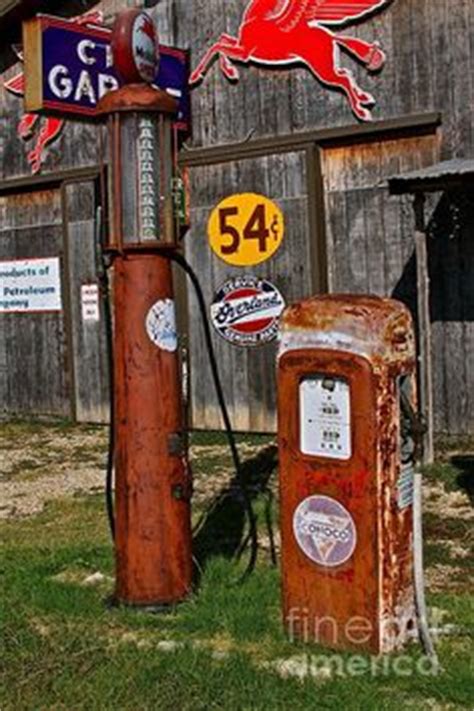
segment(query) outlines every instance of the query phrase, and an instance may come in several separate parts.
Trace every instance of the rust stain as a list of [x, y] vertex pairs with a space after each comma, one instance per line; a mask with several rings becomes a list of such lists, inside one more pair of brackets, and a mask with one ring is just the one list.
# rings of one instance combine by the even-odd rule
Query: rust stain
[[160, 89], [144, 84], [130, 84], [124, 86], [119, 89], [113, 90], [104, 95], [97, 105], [97, 114], [100, 115], [123, 111], [147, 111], [174, 114], [178, 111], [178, 102], [166, 92]]

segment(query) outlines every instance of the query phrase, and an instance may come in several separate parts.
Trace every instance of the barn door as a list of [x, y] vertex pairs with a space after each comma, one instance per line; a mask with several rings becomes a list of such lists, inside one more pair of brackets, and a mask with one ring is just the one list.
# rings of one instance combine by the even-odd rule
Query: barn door
[[75, 418], [78, 422], [105, 422], [108, 418], [108, 404], [109, 400], [107, 350], [103, 306], [99, 293], [99, 286], [97, 274], [97, 257], [95, 245], [96, 213], [98, 202], [96, 184], [94, 180], [68, 182], [63, 185], [63, 197], [67, 252], [67, 291], [65, 295], [71, 319], [70, 346], [72, 357], [73, 403]]
[[3, 413], [25, 415], [40, 414], [60, 416], [70, 416], [70, 377], [66, 330], [65, 287], [63, 249], [63, 229], [60, 191], [55, 188], [2, 196], [0, 201], [0, 406]]
[[[434, 134], [429, 136], [374, 141], [364, 144], [346, 145], [323, 150], [323, 168], [329, 277], [331, 290], [337, 292], [369, 293], [386, 296], [393, 295], [407, 301], [409, 295], [402, 293], [401, 283], [407, 264], [414, 254], [413, 235], [413, 211], [410, 198], [401, 199], [389, 195], [387, 181], [392, 176], [429, 165], [437, 161], [439, 149], [439, 137]], [[412, 307], [416, 310], [416, 296]]]
[[[288, 303], [312, 293], [314, 286], [310, 240], [306, 161], [306, 151], [303, 150], [190, 168], [191, 196], [191, 232], [185, 237], [186, 255], [198, 275], [204, 290], [208, 311], [216, 291], [229, 278], [248, 274], [268, 280], [275, 285]], [[247, 192], [262, 194], [276, 202], [283, 212], [286, 228], [284, 239], [277, 252], [269, 259], [255, 266], [240, 267], [230, 266], [213, 253], [209, 245], [207, 235], [207, 224], [212, 211], [222, 199], [233, 194]], [[256, 347], [240, 347], [227, 342], [213, 330], [213, 338], [233, 426], [237, 431], [274, 432], [276, 427], [275, 408], [275, 369], [276, 341]], [[209, 367], [198, 306], [192, 290], [188, 288], [188, 328], [190, 345], [192, 424], [196, 429], [220, 429], [222, 425]]]

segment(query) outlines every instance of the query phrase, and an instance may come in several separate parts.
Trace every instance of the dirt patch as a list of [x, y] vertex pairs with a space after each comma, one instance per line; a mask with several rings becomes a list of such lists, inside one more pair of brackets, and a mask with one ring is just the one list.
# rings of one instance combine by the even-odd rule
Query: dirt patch
[[464, 492], [459, 490], [453, 491], [447, 491], [445, 487], [439, 482], [426, 482], [425, 479], [423, 493], [423, 509], [424, 513], [432, 513], [441, 516], [446, 519], [453, 518], [459, 518], [468, 521], [474, 520], [474, 508], [471, 506], [468, 495]]
[[[0, 426], [0, 518], [27, 516], [41, 512], [47, 502], [60, 498], [102, 492], [104, 487], [108, 428], [69, 427], [64, 429], [37, 423], [33, 427], [22, 424], [7, 423]], [[431, 592], [459, 589], [469, 585], [466, 562], [471, 553], [474, 512], [467, 494], [460, 490], [447, 490], [441, 481], [424, 478], [424, 499], [425, 529], [428, 544], [438, 546], [443, 555], [435, 555], [427, 567], [427, 585]], [[226, 444], [196, 445], [191, 446], [190, 458], [194, 476], [194, 506], [204, 508], [222, 492], [228, 489], [235, 476]], [[260, 445], [240, 441], [238, 448], [243, 460], [250, 460], [268, 448], [268, 441]], [[262, 531], [261, 548], [267, 551], [271, 546], [269, 536]], [[275, 549], [279, 551], [280, 541], [275, 530]], [[272, 477], [272, 487], [276, 482], [276, 477]]]
[[[40, 423], [0, 423], [0, 519], [35, 515], [42, 511], [46, 503], [62, 498], [102, 492], [104, 488], [108, 438], [108, 427], [68, 427], [64, 429]], [[190, 460], [194, 478], [194, 505], [202, 506], [214, 499], [220, 492], [228, 487], [235, 475], [227, 445], [191, 445]], [[238, 443], [239, 452], [244, 460], [256, 456], [263, 447], [254, 444]]]

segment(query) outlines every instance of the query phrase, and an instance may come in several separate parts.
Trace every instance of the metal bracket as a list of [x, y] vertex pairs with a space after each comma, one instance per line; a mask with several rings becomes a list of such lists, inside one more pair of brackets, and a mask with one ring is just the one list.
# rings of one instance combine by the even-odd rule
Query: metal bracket
[[184, 455], [185, 451], [185, 437], [183, 433], [171, 433], [168, 437], [168, 454], [171, 456], [180, 456]]

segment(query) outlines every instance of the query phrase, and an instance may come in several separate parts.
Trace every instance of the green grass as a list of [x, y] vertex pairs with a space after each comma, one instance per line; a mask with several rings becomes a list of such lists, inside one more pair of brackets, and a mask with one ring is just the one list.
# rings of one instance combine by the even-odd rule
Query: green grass
[[[215, 709], [265, 711], [296, 709], [349, 709], [353, 711], [399, 711], [403, 709], [473, 709], [472, 642], [468, 632], [474, 628], [473, 598], [466, 593], [466, 586], [429, 596], [429, 603], [443, 611], [443, 622], [462, 626], [462, 634], [440, 639], [438, 646], [443, 671], [437, 678], [416, 673], [403, 678], [391, 669], [351, 677], [333, 673], [330, 679], [283, 679], [270, 667], [277, 659], [308, 654], [325, 655], [330, 662], [338, 657], [321, 649], [290, 643], [283, 633], [280, 618], [280, 582], [278, 572], [263, 554], [256, 572], [240, 586], [237, 582], [241, 569], [220, 554], [215, 540], [232, 511], [223, 504], [212, 511], [204, 551], [213, 555], [207, 559], [199, 586], [188, 601], [165, 614], [152, 614], [108, 605], [113, 585], [107, 578], [97, 587], [86, 587], [80, 583], [90, 574], [100, 570], [105, 576], [113, 576], [113, 555], [101, 496], [68, 498], [49, 504], [41, 514], [29, 518], [5, 521], [0, 526], [2, 546], [1, 570], [2, 574], [3, 682], [0, 698], [1, 711], [46, 710], [183, 711]], [[434, 514], [428, 524], [427, 556], [430, 564], [446, 563], [446, 550], [436, 543], [440, 522]], [[458, 539], [466, 534], [464, 523], [451, 519], [444, 524], [442, 538]], [[255, 503], [261, 528], [264, 520], [265, 497], [261, 494]], [[198, 444], [222, 444], [222, 438], [197, 436]], [[417, 644], [407, 650], [414, 664], [421, 656]], [[164, 640], [178, 643], [173, 652], [162, 649]], [[442, 482], [444, 475], [434, 468], [429, 475]], [[223, 453], [220, 466], [228, 465], [228, 457]], [[220, 465], [213, 455], [210, 466]], [[274, 464], [263, 461], [269, 472]], [[269, 444], [268, 437], [259, 444]]]

